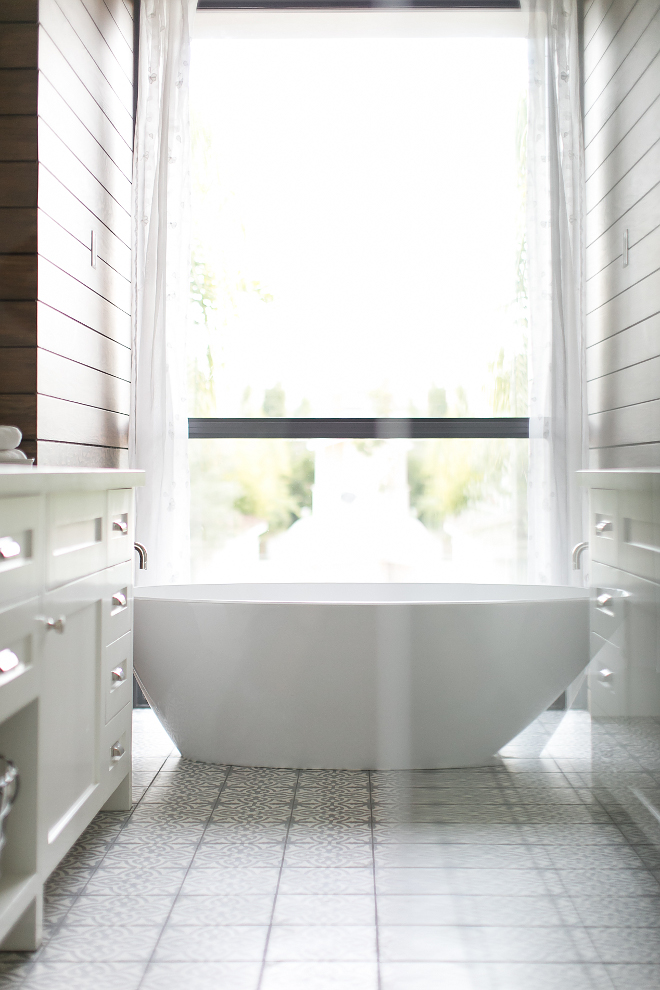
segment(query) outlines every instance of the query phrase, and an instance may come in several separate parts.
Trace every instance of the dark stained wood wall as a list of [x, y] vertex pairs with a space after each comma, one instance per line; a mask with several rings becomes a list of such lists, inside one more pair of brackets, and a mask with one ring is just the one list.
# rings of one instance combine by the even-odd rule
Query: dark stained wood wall
[[0, 64], [6, 80], [0, 91], [0, 146], [15, 159], [0, 165], [0, 273], [2, 369], [0, 376], [0, 421], [18, 424], [24, 431], [26, 452], [37, 453], [38, 463], [121, 468], [127, 464], [130, 369], [131, 253], [130, 249], [133, 116], [133, 25], [131, 0], [39, 0], [38, 16], [34, 0], [0, 0], [0, 11], [25, 18], [11, 23], [12, 40], [0, 29]]
[[19, 425], [24, 434], [23, 450], [30, 456], [35, 456], [37, 410], [36, 385], [37, 344], [36, 323], [37, 259], [37, 102], [38, 52], [37, 0], [0, 0], [0, 422]]
[[[587, 365], [591, 460], [593, 468], [660, 466], [660, 0], [584, 0], [584, 91], [586, 166], [587, 231]], [[623, 236], [628, 230], [628, 266], [623, 265]]]

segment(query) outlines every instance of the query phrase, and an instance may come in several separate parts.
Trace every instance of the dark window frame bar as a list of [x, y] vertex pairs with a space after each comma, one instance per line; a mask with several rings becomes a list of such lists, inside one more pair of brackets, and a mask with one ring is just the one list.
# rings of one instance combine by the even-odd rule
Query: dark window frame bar
[[393, 2], [377, 2], [377, 0], [198, 0], [197, 10], [245, 9], [280, 10], [325, 10], [378, 9], [382, 10], [393, 9], [454, 9], [521, 10], [520, 0], [467, 0], [411, 0], [407, 2], [400, 0]]
[[422, 439], [455, 438], [469, 439], [498, 438], [525, 439], [529, 437], [529, 417], [452, 418], [410, 417], [337, 417], [323, 418], [245, 417], [199, 418], [192, 417], [188, 419], [189, 439], [234, 439], [257, 438], [310, 439], [395, 439], [399, 438]]
[[[389, 439], [402, 438], [421, 439], [454, 438], [472, 439], [483, 438], [529, 438], [529, 421], [528, 417], [450, 418], [339, 417], [327, 418], [270, 418], [266, 417], [194, 418], [188, 420], [190, 439], [284, 438], [289, 439]], [[273, 10], [429, 9], [521, 10], [520, 0], [411, 0], [396, 0], [386, 3], [376, 0], [198, 0], [197, 10], [250, 9]]]

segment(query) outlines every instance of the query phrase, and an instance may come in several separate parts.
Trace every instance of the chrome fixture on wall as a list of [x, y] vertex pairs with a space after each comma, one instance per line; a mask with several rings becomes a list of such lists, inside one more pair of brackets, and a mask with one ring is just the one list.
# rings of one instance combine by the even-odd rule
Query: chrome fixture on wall
[[573, 570], [579, 570], [581, 566], [581, 558], [583, 553], [589, 546], [588, 540], [577, 544], [573, 549], [572, 554], [572, 562]]
[[135, 542], [134, 545], [135, 550], [138, 554], [139, 558], [139, 569], [147, 570], [147, 551], [145, 547], [141, 543]]

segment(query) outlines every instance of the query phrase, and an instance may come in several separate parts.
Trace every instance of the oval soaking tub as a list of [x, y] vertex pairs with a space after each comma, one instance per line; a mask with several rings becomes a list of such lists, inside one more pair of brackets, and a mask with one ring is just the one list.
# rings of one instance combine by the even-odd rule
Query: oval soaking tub
[[185, 758], [212, 763], [293, 768], [441, 768], [483, 765], [559, 696], [588, 663], [588, 591], [568, 587], [456, 584], [239, 584], [168, 586], [135, 589], [135, 672], [153, 709]]

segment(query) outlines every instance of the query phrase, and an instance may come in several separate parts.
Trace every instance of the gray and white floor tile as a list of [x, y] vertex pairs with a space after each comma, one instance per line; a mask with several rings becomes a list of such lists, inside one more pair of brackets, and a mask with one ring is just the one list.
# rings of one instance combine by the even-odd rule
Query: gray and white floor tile
[[100, 813], [46, 884], [43, 947], [36, 953], [4, 953], [0, 958], [0, 987], [42, 990], [349, 990], [647, 990], [660, 986], [660, 719], [592, 719], [584, 712], [547, 712], [503, 750], [500, 761], [486, 768], [418, 772], [300, 771], [205, 765], [181, 758], [149, 710], [135, 712], [134, 806], [131, 813]]

